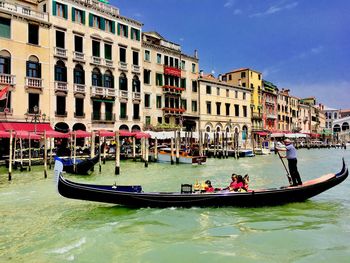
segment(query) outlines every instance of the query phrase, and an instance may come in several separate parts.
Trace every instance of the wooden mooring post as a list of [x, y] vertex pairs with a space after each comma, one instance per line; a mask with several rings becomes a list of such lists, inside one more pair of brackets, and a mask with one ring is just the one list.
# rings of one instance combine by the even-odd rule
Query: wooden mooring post
[[176, 155], [176, 164], [179, 164], [180, 152], [180, 135], [181, 137], [180, 131], [175, 131], [174, 133], [175, 137], [175, 141]]
[[148, 167], [149, 153], [149, 138], [145, 138], [145, 165], [146, 169]]
[[156, 136], [155, 139], [155, 148], [154, 149], [155, 153], [154, 151], [155, 160], [153, 161], [157, 162], [158, 158], [158, 140]]
[[13, 140], [13, 132], [14, 131], [10, 130], [10, 140], [9, 144], [10, 142], [9, 149], [9, 165], [8, 176], [8, 180], [11, 181], [12, 179], [12, 162], [13, 146], [12, 148]]
[[47, 142], [46, 129], [44, 132], [44, 178], [47, 178]]
[[120, 132], [116, 131], [115, 136], [115, 148], [116, 146], [115, 152], [116, 156], [115, 154], [115, 175], [119, 175], [120, 173], [120, 148], [119, 137], [119, 133]]
[[173, 157], [174, 145], [174, 138], [171, 138], [171, 147], [170, 160], [172, 166], [174, 163]]
[[[90, 157], [91, 159], [94, 158], [95, 154], [95, 135], [93, 131], [91, 133], [90, 145], [91, 143], [90, 148]], [[94, 166], [92, 166], [91, 171], [94, 171]]]

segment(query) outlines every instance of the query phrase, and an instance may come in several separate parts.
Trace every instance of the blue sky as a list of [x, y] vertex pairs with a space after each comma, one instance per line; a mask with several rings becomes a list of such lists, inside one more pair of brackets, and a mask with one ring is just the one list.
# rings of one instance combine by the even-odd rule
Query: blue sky
[[122, 15], [138, 20], [144, 24], [143, 31], [156, 31], [170, 41], [180, 44], [185, 54], [193, 54], [195, 49], [199, 51], [200, 66], [205, 72], [224, 73], [236, 68], [247, 67], [262, 72], [265, 79], [274, 83], [280, 88], [290, 88], [293, 95], [300, 97], [315, 96], [319, 102], [331, 107], [344, 109], [350, 107], [350, 0], [344, 0], [196, 0], [110, 0], [111, 4], [119, 8]]

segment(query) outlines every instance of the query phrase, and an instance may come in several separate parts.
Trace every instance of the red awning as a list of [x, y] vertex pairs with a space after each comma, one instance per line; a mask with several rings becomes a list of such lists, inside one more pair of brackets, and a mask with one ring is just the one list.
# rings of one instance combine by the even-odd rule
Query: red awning
[[20, 131], [29, 131], [33, 132], [35, 131], [40, 132], [47, 131], [51, 131], [53, 130], [49, 123], [36, 123], [18, 122], [4, 122], [0, 123], [0, 130], [11, 131], [9, 130]]
[[101, 130], [96, 133], [97, 136], [106, 137], [113, 137], [115, 136], [115, 132], [111, 131]]
[[152, 136], [150, 134], [142, 132], [137, 132], [135, 135], [135, 137], [138, 139], [145, 138], [149, 138]]
[[264, 132], [256, 132], [256, 134], [258, 134], [260, 136], [266, 136], [270, 133]]
[[24, 131], [16, 131], [15, 136], [16, 138], [27, 139], [36, 140], [40, 140], [41, 138], [41, 136], [32, 132]]
[[10, 138], [10, 133], [2, 130], [0, 130], [0, 138]]
[[80, 130], [75, 130], [77, 131], [72, 131], [68, 134], [71, 134], [73, 137], [75, 133], [76, 134], [76, 138], [83, 138], [90, 137], [91, 135], [91, 133], [89, 132], [84, 131]]
[[[46, 131], [46, 137], [49, 138], [68, 138], [70, 137], [68, 133], [63, 133], [52, 130], [53, 131]], [[43, 136], [44, 136], [44, 133], [42, 132], [39, 133]]]
[[135, 133], [133, 132], [131, 132], [127, 130], [119, 130], [119, 135], [125, 137], [131, 137], [135, 135]]

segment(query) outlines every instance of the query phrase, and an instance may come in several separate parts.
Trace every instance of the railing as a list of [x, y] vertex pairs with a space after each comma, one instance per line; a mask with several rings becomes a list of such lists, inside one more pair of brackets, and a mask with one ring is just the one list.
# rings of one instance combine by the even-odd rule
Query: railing
[[92, 86], [91, 89], [91, 96], [104, 96], [105, 94], [105, 88], [103, 87], [96, 86]]
[[273, 114], [267, 114], [267, 118], [270, 119], [277, 119], [277, 115]]
[[85, 61], [85, 54], [81, 52], [73, 51], [74, 60], [75, 59], [81, 61]]
[[119, 61], [119, 65], [118, 63], [119, 67], [119, 69], [122, 70], [127, 70], [127, 63]]
[[67, 55], [67, 50], [63, 48], [57, 47], [54, 48], [55, 52], [55, 56], [61, 57], [65, 57], [66, 59]]
[[262, 114], [260, 113], [252, 113], [252, 118], [255, 119], [262, 119]]
[[162, 86], [164, 94], [165, 93], [178, 94], [178, 95], [182, 93], [182, 91], [183, 91], [186, 89], [179, 87], [167, 85], [163, 85], [165, 86]]
[[128, 91], [120, 90], [119, 93], [119, 97], [122, 98], [128, 99]]
[[108, 59], [105, 59], [105, 66], [108, 67], [112, 68], [113, 66], [113, 61]]
[[68, 86], [67, 82], [55, 81], [55, 91], [60, 91], [67, 92], [68, 90]]
[[138, 65], [132, 65], [132, 71], [135, 72], [140, 72], [140, 66]]
[[12, 75], [0, 73], [0, 84], [7, 85], [15, 85], [15, 75]]
[[114, 113], [106, 112], [104, 118], [105, 116], [104, 121], [106, 121], [115, 122], [116, 118]]
[[114, 113], [106, 112], [103, 114], [99, 112], [93, 112], [91, 116], [92, 120], [92, 121], [99, 122], [115, 122], [116, 118]]
[[113, 88], [105, 88], [105, 95], [109, 97], [116, 97], [117, 95], [117, 91]]
[[103, 3], [98, 1], [99, 0], [80, 0], [78, 1], [84, 4], [90, 5], [102, 12], [107, 13], [108, 13], [114, 16], [118, 16], [119, 14], [119, 9], [109, 5]]
[[91, 59], [92, 63], [94, 64], [101, 65], [102, 59], [99, 57], [92, 56]]
[[21, 15], [44, 21], [48, 23], [49, 21], [49, 17], [47, 13], [44, 13], [32, 10], [30, 8], [16, 4], [12, 3], [5, 2], [7, 1], [0, 0], [0, 10], [8, 11]]
[[132, 96], [133, 100], [141, 100], [141, 93], [139, 92], [133, 92]]
[[85, 86], [84, 84], [75, 84], [74, 83], [73, 88], [74, 93], [81, 93], [85, 94], [86, 93]]
[[13, 109], [12, 108], [0, 107], [0, 114], [5, 114], [6, 115], [7, 114], [12, 115], [13, 111]]
[[162, 109], [165, 114], [180, 114], [180, 115], [184, 113], [186, 110], [183, 108], [173, 108], [166, 107], [162, 108]]
[[43, 79], [39, 78], [27, 77], [25, 79], [26, 87], [42, 89], [43, 88], [42, 83], [43, 83]]

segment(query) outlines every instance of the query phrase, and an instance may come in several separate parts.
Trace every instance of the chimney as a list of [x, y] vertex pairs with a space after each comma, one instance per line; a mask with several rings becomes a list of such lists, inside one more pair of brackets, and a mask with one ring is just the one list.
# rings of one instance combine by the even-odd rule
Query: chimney
[[200, 70], [200, 77], [203, 77], [204, 72], [202, 71], [204, 70]]
[[219, 74], [218, 77], [218, 78], [221, 83], [222, 79], [222, 74]]
[[197, 60], [198, 58], [198, 52], [196, 48], [194, 51], [194, 56]]

